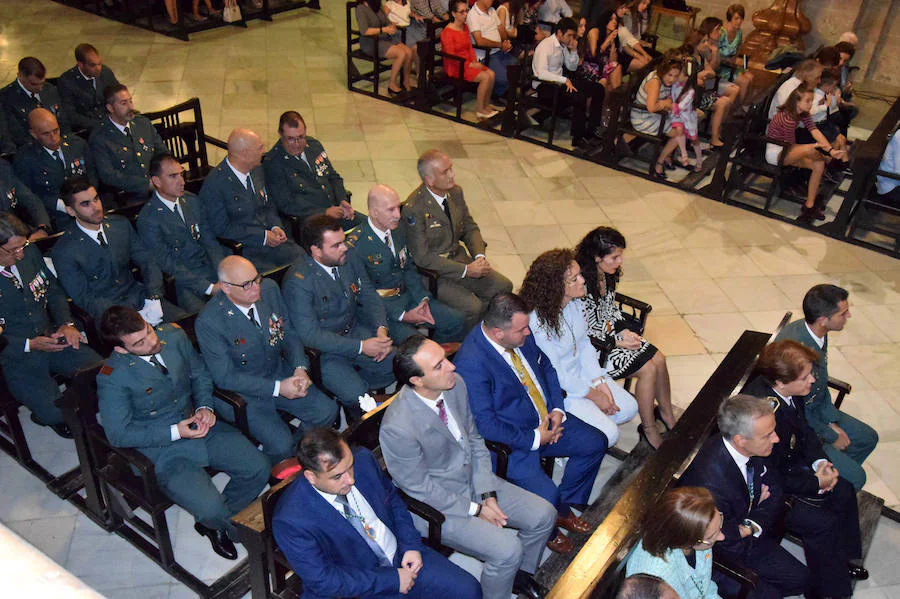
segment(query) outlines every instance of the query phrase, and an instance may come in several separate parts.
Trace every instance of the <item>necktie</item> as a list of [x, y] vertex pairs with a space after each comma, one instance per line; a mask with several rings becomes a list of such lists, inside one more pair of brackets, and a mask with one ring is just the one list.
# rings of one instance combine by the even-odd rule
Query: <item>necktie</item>
[[11, 271], [11, 267], [5, 267], [0, 273], [6, 278], [10, 279], [15, 288], [21, 291], [23, 287], [17, 276]]
[[746, 469], [746, 483], [748, 488], [748, 492], [750, 497], [750, 504], [752, 509], [754, 497], [754, 484], [753, 486], [754, 467], [748, 462]]
[[108, 243], [103, 234], [102, 230], [98, 231], [97, 238], [98, 242], [101, 247], [107, 247]]
[[156, 353], [149, 358], [150, 363], [151, 363], [164, 375], [168, 375], [168, 368], [158, 360]]
[[453, 227], [453, 222], [450, 214], [449, 203], [449, 197], [445, 197], [443, 203], [443, 210], [449, 222], [450, 222], [451, 228]]
[[365, 523], [363, 518], [350, 507], [347, 496], [337, 495], [335, 500], [341, 504], [345, 518], [362, 537], [363, 539], [379, 559], [382, 566], [391, 567], [391, 563], [381, 546], [376, 542], [374, 529]]
[[51, 154], [59, 166], [65, 169], [65, 162], [61, 148]]
[[391, 252], [393, 254], [395, 253], [394, 252], [390, 231], [386, 231], [385, 238], [385, 243], [387, 247]]
[[510, 356], [512, 363], [521, 382], [526, 388], [529, 395], [536, 407], [541, 421], [548, 415], [546, 403], [539, 389], [524, 366], [523, 362], [514, 349], [507, 349], [506, 351]]
[[248, 174], [247, 176], [246, 183], [247, 190], [252, 194], [254, 193], [254, 189], [252, 181], [252, 177]]
[[176, 199], [174, 203], [174, 210], [179, 217], [180, 217], [183, 222], [186, 222], [184, 218], [184, 216], [180, 206], [180, 200]]
[[305, 151], [299, 156], [299, 158], [304, 165], [311, 170], [311, 167], [306, 156]]
[[445, 426], [448, 426], [448, 419], [443, 397], [436, 402], [438, 410], [438, 415], [440, 419]]
[[36, 93], [31, 93], [31, 97], [36, 101], [39, 106], [41, 102], [39, 95]]
[[124, 128], [124, 134], [128, 137], [130, 138], [130, 130], [129, 126], [126, 125]]
[[247, 315], [249, 319], [253, 325], [259, 328], [260, 326], [256, 319], [253, 306], [248, 311]]

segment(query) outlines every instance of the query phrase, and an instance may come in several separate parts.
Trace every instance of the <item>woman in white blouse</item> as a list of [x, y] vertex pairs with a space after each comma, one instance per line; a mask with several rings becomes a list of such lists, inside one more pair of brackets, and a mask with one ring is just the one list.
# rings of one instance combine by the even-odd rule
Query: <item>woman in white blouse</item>
[[540, 349], [548, 356], [557, 372], [559, 382], [566, 395], [564, 402], [566, 410], [603, 432], [608, 438], [609, 446], [614, 445], [618, 438], [618, 425], [629, 421], [637, 414], [638, 406], [635, 398], [609, 377], [605, 369], [599, 364], [597, 352], [590, 341], [581, 303], [586, 293], [585, 282], [573, 251], [566, 249], [556, 249], [541, 254], [531, 265], [524, 279], [520, 294], [532, 310], [530, 317], [530, 328]]

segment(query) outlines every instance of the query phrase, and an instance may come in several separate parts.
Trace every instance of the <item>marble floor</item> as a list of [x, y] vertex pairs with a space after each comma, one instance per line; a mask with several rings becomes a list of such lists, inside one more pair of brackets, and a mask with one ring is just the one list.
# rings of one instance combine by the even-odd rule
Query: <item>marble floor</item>
[[[750, 213], [521, 142], [511, 140], [345, 91], [343, 54], [344, 2], [326, 1], [322, 12], [299, 11], [277, 16], [272, 23], [253, 21], [248, 29], [230, 28], [199, 34], [186, 43], [108, 21], [44, 0], [0, 0], [0, 81], [12, 81], [20, 57], [37, 55], [53, 76], [72, 66], [72, 48], [81, 41], [91, 42], [134, 95], [137, 108], [148, 111], [200, 96], [207, 133], [224, 138], [236, 126], [255, 128], [268, 142], [276, 140], [277, 119], [283, 110], [296, 109], [304, 115], [311, 133], [322, 141], [355, 198], [362, 199], [373, 182], [389, 183], [404, 196], [418, 183], [414, 160], [424, 149], [439, 147], [454, 159], [457, 180], [489, 244], [488, 259], [517, 283], [534, 257], [546, 249], [572, 245], [597, 224], [610, 224], [622, 230], [628, 241], [622, 291], [654, 305], [646, 334], [668, 356], [675, 401], [684, 408], [744, 329], [771, 330], [788, 309], [799, 315], [802, 296], [813, 283], [830, 282], [849, 288], [853, 318], [842, 333], [832, 335], [829, 356], [831, 374], [854, 385], [845, 410], [875, 426], [882, 441], [867, 463], [868, 490], [900, 508], [900, 368], [900, 261]], [[111, 597], [180, 597], [192, 594], [122, 540], [106, 534], [2, 454], [0, 520], [99, 591]], [[882, 519], [869, 564], [873, 578], [859, 586], [857, 597], [884, 599], [900, 596], [900, 574], [892, 562], [900, 546], [900, 526]], [[193, 532], [191, 518], [177, 509], [170, 511], [178, 559], [203, 579], [215, 579], [231, 565], [208, 551], [208, 543]], [[34, 428], [24, 419], [41, 461], [58, 473], [75, 464], [71, 444]], [[620, 443], [627, 448], [636, 441], [633, 426], [626, 426]], [[614, 460], [607, 460], [604, 477], [615, 467]]]

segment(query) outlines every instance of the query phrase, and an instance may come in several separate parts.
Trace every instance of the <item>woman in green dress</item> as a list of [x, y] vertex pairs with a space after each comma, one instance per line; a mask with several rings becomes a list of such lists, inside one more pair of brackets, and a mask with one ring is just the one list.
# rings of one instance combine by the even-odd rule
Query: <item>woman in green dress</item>
[[740, 104], [744, 104], [748, 92], [752, 84], [752, 73], [743, 69], [743, 58], [738, 54], [743, 41], [741, 28], [745, 18], [745, 8], [739, 4], [731, 4], [726, 11], [726, 21], [719, 34], [719, 55], [721, 63], [718, 73], [723, 82], [727, 82], [732, 73], [732, 68], [725, 65], [733, 65], [735, 78], [733, 82], [739, 86], [740, 90], [738, 100]]

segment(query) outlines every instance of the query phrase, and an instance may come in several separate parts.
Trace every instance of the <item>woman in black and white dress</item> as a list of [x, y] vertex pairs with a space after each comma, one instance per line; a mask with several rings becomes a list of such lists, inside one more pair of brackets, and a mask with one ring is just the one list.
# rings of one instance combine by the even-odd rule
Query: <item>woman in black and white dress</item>
[[671, 390], [665, 355], [637, 333], [629, 329], [629, 320], [621, 311], [615, 299], [615, 287], [622, 272], [623, 252], [626, 246], [624, 237], [615, 229], [608, 227], [598, 227], [586, 235], [576, 249], [576, 256], [586, 283], [587, 294], [582, 303], [589, 334], [595, 347], [610, 350], [605, 366], [611, 378], [620, 379], [634, 376], [637, 380], [634, 394], [637, 401], [642, 424], [638, 430], [655, 449], [662, 443], [662, 436], [657, 424], [657, 418], [667, 431], [675, 425], [675, 419], [671, 402]]

